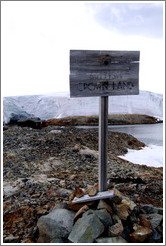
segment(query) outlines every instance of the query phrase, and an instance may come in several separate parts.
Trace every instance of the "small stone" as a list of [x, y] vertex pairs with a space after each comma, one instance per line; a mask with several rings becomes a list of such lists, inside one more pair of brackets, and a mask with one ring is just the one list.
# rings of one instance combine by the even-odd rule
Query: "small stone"
[[21, 243], [35, 243], [29, 238], [25, 238], [27, 239], [22, 240]]
[[100, 200], [97, 207], [98, 211], [100, 209], [106, 209], [108, 213], [112, 216], [113, 216], [113, 212], [111, 207], [105, 202], [102, 200]]
[[98, 192], [96, 188], [92, 188], [88, 189], [88, 195], [91, 196], [95, 196], [97, 193]]
[[4, 239], [4, 243], [19, 243], [19, 237], [18, 237], [11, 236], [7, 237]]
[[60, 238], [55, 238], [49, 243], [66, 243], [68, 241], [66, 239]]
[[73, 180], [78, 176], [74, 174], [70, 175], [69, 178], [71, 180]]
[[131, 242], [136, 243], [144, 242], [148, 237], [149, 236], [152, 234], [152, 230], [146, 227], [139, 227], [138, 229], [131, 234], [130, 233]]
[[66, 184], [65, 180], [61, 180], [59, 184], [60, 187], [64, 188], [66, 185]]
[[150, 214], [157, 213], [158, 212], [158, 208], [150, 204], [142, 204], [141, 207], [146, 213], [146, 214]]
[[158, 214], [163, 215], [163, 208], [158, 208]]
[[80, 188], [76, 188], [75, 190], [74, 197], [80, 198], [81, 197], [85, 195], [85, 192]]
[[121, 219], [115, 214], [113, 214], [112, 218], [115, 224], [116, 223], [121, 222]]
[[127, 243], [127, 241], [120, 236], [116, 237], [104, 237], [98, 238], [96, 239], [96, 243]]
[[38, 207], [36, 208], [37, 212], [37, 215], [45, 215], [47, 213], [47, 209], [43, 208], [45, 209]]
[[153, 231], [152, 235], [145, 241], [148, 243], [162, 243], [162, 237], [158, 232], [158, 231], [154, 229], [151, 231]]
[[140, 222], [140, 220], [139, 215], [136, 210], [135, 208], [131, 213], [129, 217], [129, 220], [131, 224], [136, 224], [134, 223], [139, 224]]
[[75, 223], [82, 215], [82, 214], [86, 212], [89, 208], [87, 205], [83, 205], [85, 206], [81, 207], [75, 215], [74, 219]]
[[129, 242], [130, 241], [130, 237], [129, 236], [133, 231], [133, 230], [130, 225], [130, 223], [126, 225], [124, 225], [124, 229], [121, 235], [122, 238]]
[[115, 196], [114, 197], [110, 199], [112, 203], [113, 202], [115, 204], [121, 204], [121, 203], [128, 206], [131, 211], [136, 207], [136, 204], [131, 200], [127, 197], [121, 194], [117, 189], [113, 189], [114, 191]]
[[127, 205], [123, 204], [118, 204], [115, 206], [116, 212], [117, 210], [117, 215], [118, 215], [120, 219], [125, 220], [126, 220], [129, 215], [129, 207]]
[[116, 204], [120, 204], [122, 199], [122, 197], [120, 196], [122, 196], [120, 192], [116, 189], [114, 187], [113, 191], [114, 189], [114, 197], [110, 198], [110, 202]]
[[71, 201], [67, 202], [67, 204], [68, 208], [74, 211], [77, 211], [85, 205], [89, 206], [93, 206], [96, 202], [96, 201], [87, 202], [83, 203], [72, 203], [72, 201]]
[[151, 227], [151, 223], [150, 222], [144, 215], [140, 215], [140, 225], [144, 227], [149, 227], [147, 228]]
[[135, 231], [142, 228], [142, 226], [138, 224], [133, 224], [133, 227], [134, 231]]
[[118, 196], [115, 195], [114, 197], [110, 199], [112, 203], [113, 202], [115, 204], [120, 204], [122, 200], [122, 198]]
[[51, 134], [59, 134], [63, 131], [59, 130], [52, 130], [48, 133]]
[[120, 203], [127, 205], [129, 207], [131, 211], [136, 207], [136, 205], [132, 200], [128, 199], [122, 199], [122, 202]]
[[149, 220], [152, 227], [155, 228], [158, 226], [159, 226], [159, 225], [161, 222], [163, 218], [163, 216], [159, 214], [155, 213], [154, 214], [150, 214], [146, 215], [146, 218]]
[[123, 227], [122, 223], [120, 222], [117, 223], [108, 228], [108, 236], [112, 237], [116, 237], [121, 235], [123, 231], [124, 228]]

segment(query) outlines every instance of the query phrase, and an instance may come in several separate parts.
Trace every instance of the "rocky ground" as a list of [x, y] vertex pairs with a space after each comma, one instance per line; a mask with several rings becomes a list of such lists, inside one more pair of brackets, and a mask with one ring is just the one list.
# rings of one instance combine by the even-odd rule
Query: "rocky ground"
[[[37, 222], [40, 217], [49, 213], [52, 208], [58, 204], [66, 204], [69, 200], [69, 198], [76, 188], [80, 188], [85, 189], [89, 186], [96, 184], [98, 181], [98, 131], [95, 129], [78, 129], [74, 127], [70, 127], [49, 125], [48, 127], [40, 129], [34, 129], [26, 127], [13, 126], [11, 125], [4, 131], [3, 158], [3, 172], [4, 182], [3, 189], [4, 209], [3, 207], [4, 217], [4, 235], [3, 233], [4, 242], [15, 243], [36, 243], [39, 237], [39, 231], [37, 226]], [[130, 135], [116, 132], [109, 132], [108, 161], [108, 188], [115, 188], [134, 202], [138, 206], [149, 204], [153, 206], [162, 208], [163, 204], [163, 168], [148, 167], [145, 165], [137, 165], [124, 160], [117, 156], [126, 153], [128, 148], [137, 149], [146, 146]]]

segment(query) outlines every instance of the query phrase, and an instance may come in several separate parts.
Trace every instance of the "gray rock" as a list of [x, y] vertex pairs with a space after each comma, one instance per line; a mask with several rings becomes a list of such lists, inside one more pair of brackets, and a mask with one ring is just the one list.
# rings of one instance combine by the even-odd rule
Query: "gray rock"
[[88, 210], [84, 213], [82, 217], [85, 217], [91, 214], [95, 214], [95, 210], [90, 209]]
[[159, 214], [163, 215], [163, 208], [158, 208], [158, 214]]
[[93, 214], [97, 215], [100, 220], [106, 228], [105, 229], [109, 228], [108, 227], [113, 225], [113, 223], [112, 219], [110, 215], [107, 211], [106, 209], [94, 210], [90, 209], [84, 213], [83, 216], [83, 217], [87, 216], [91, 214]]
[[8, 130], [8, 126], [7, 125], [3, 125], [3, 131]]
[[38, 243], [46, 243], [50, 242], [55, 238], [67, 238], [70, 233], [71, 232], [74, 221], [74, 217], [75, 213], [66, 209], [62, 209], [61, 208], [53, 210], [50, 214], [40, 217], [38, 221], [37, 225], [39, 229], [39, 236]]
[[148, 239], [146, 242], [149, 243], [162, 243], [162, 236], [156, 231], [158, 230], [153, 229], [153, 231], [152, 229], [153, 233]]
[[150, 221], [151, 225], [154, 229], [158, 226], [159, 226], [163, 218], [163, 216], [157, 213], [152, 213], [154, 214], [149, 214], [144, 216]]
[[67, 240], [63, 238], [55, 238], [49, 243], [67, 243]]
[[57, 209], [68, 209], [68, 205], [67, 207], [66, 203], [58, 203], [53, 207], [51, 207], [53, 208], [49, 211], [52, 212]]
[[78, 219], [73, 228], [68, 238], [71, 242], [76, 243], [93, 243], [95, 239], [101, 235], [104, 231], [104, 226], [99, 219], [94, 213], [93, 213], [86, 216], [84, 215], [82, 218]]
[[159, 207], [156, 207], [150, 204], [143, 204], [141, 205], [142, 209], [146, 212], [145, 213], [149, 214], [158, 213], [162, 215], [163, 213], [163, 209]]
[[96, 210], [95, 213], [99, 218], [101, 222], [102, 222], [105, 227], [106, 230], [108, 227], [113, 225], [113, 223], [112, 219], [110, 215], [107, 211], [106, 209], [99, 209], [101, 210]]
[[119, 222], [122, 223], [120, 218], [119, 218], [115, 213], [112, 217], [114, 224]]
[[116, 237], [105, 237], [97, 238], [96, 241], [98, 243], [127, 243], [127, 241], [120, 236]]
[[106, 209], [111, 216], [113, 215], [113, 212], [111, 207], [105, 202], [103, 201], [105, 200], [100, 200], [98, 204], [97, 209]]

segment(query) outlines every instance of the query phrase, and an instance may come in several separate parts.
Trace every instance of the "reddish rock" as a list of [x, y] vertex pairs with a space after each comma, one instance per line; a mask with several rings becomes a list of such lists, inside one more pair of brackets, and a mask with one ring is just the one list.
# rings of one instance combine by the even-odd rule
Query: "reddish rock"
[[146, 227], [139, 227], [136, 231], [131, 234], [130, 233], [130, 238], [132, 243], [140, 243], [144, 242], [147, 238], [149, 236], [152, 234], [152, 230]]
[[151, 227], [151, 223], [150, 222], [144, 215], [140, 215], [140, 225], [144, 227], [149, 227], [147, 228]]
[[89, 208], [87, 205], [84, 205], [84, 206], [80, 208], [76, 214], [75, 213], [74, 222], [75, 222], [81, 217], [83, 213], [87, 211]]
[[81, 197], [85, 195], [85, 192], [80, 188], [76, 188], [75, 190], [74, 197], [80, 198]]
[[95, 201], [88, 202], [86, 203], [74, 203], [73, 205], [72, 201], [68, 202], [67, 203], [68, 208], [74, 211], [77, 211], [81, 208], [86, 205], [88, 206], [92, 206], [97, 202]]
[[25, 239], [22, 241], [20, 242], [23, 243], [35, 243], [30, 239], [32, 238], [29, 238]]

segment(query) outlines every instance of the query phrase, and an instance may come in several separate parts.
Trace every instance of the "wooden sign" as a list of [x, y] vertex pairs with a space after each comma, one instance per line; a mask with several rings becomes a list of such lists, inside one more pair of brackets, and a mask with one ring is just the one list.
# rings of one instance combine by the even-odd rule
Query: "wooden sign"
[[140, 51], [108, 51], [86, 50], [70, 50], [70, 97], [89, 97], [96, 96], [131, 95], [135, 95], [139, 94], [139, 88], [138, 84], [139, 76], [139, 61]]
[[135, 95], [139, 94], [139, 59], [140, 51], [101, 51], [79, 50], [70, 50], [70, 97], [91, 97], [98, 96], [100, 97], [99, 106], [99, 191], [102, 192], [107, 190], [107, 163], [108, 141], [108, 96], [121, 95]]

